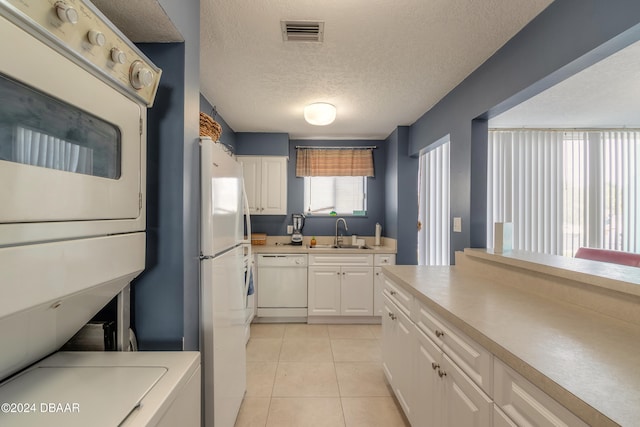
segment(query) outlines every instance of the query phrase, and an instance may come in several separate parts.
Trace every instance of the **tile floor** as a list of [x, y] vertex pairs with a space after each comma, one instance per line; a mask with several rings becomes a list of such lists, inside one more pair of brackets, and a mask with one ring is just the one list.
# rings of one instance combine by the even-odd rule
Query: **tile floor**
[[409, 426], [386, 383], [381, 365], [380, 343], [381, 325], [317, 325], [295, 324], [252, 324], [251, 337], [247, 347], [247, 391], [235, 427], [325, 427], [395, 427], [405, 427]]

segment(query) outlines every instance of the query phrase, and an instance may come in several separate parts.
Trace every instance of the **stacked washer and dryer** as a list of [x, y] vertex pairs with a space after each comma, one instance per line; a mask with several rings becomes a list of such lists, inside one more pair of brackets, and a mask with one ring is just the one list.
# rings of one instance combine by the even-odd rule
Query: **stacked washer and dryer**
[[[198, 426], [201, 421], [201, 384], [199, 352], [57, 352], [59, 348], [113, 298], [126, 292], [128, 285], [145, 267], [146, 108], [153, 103], [161, 72], [87, 0], [0, 0], [0, 176], [0, 426]], [[119, 328], [119, 335], [128, 337], [128, 325]]]

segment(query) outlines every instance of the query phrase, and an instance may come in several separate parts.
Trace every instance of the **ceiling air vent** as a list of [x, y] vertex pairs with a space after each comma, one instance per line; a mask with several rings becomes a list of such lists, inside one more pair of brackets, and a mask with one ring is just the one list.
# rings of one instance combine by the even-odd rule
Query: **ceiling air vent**
[[281, 27], [284, 41], [315, 42], [323, 42], [324, 26], [324, 22], [314, 21], [281, 21]]

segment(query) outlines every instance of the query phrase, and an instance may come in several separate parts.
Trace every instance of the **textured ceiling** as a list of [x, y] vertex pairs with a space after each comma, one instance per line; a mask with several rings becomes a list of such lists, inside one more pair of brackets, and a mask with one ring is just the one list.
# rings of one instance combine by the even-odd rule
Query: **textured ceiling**
[[91, 0], [101, 11], [107, 17], [131, 40], [136, 43], [155, 42], [181, 42], [185, 40], [170, 20], [162, 7], [157, 0]]
[[[473, 71], [549, 4], [552, 0], [324, 0], [274, 0], [266, 2], [247, 0], [201, 0], [201, 91], [234, 130], [248, 132], [288, 132], [292, 138], [386, 138], [397, 125], [410, 125]], [[324, 43], [283, 43], [280, 27], [280, 20], [320, 20], [325, 22]], [[304, 123], [302, 111], [306, 104], [320, 101], [333, 103], [338, 109], [336, 122], [328, 126], [318, 127]]]
[[490, 127], [576, 128], [599, 128], [640, 127], [640, 53], [640, 42], [637, 42], [530, 99], [489, 121]]

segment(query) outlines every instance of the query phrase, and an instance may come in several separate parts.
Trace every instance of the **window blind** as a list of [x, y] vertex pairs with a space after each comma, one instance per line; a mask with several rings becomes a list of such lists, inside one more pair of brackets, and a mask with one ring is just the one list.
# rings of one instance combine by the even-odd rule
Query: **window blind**
[[372, 149], [347, 148], [335, 149], [328, 148], [326, 149], [311, 149], [302, 147], [297, 149], [296, 168], [296, 176], [300, 177], [311, 176], [361, 176], [374, 177], [374, 172], [373, 154]]

